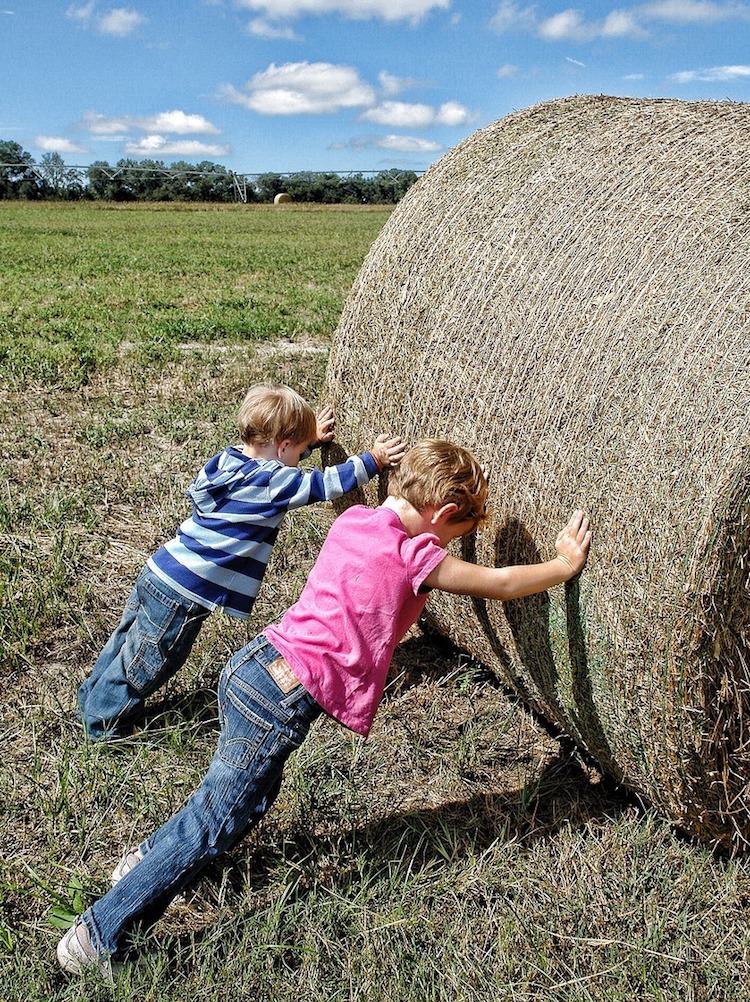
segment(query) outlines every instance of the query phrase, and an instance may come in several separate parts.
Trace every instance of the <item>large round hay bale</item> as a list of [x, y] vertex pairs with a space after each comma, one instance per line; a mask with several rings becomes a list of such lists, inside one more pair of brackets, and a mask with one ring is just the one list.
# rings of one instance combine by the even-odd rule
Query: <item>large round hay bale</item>
[[467, 556], [488, 564], [544, 559], [553, 554], [553, 537], [575, 505], [589, 509], [596, 530], [591, 560], [579, 580], [546, 595], [504, 605], [435, 595], [428, 602], [432, 623], [489, 666], [546, 717], [574, 737], [610, 774], [646, 796], [676, 822], [705, 841], [739, 851], [750, 845], [750, 553], [750, 344], [750, 106], [746, 104], [582, 97], [553, 101], [512, 115], [476, 133], [439, 160], [398, 205], [368, 255], [345, 306], [330, 361], [329, 390], [338, 410], [340, 440], [355, 448], [385, 429], [408, 437], [444, 436], [472, 448], [490, 469], [492, 518], [483, 532], [463, 546]]
[[274, 197], [274, 201], [273, 203], [275, 206], [280, 205], [289, 204], [293, 202], [292, 196], [286, 192], [278, 192]]

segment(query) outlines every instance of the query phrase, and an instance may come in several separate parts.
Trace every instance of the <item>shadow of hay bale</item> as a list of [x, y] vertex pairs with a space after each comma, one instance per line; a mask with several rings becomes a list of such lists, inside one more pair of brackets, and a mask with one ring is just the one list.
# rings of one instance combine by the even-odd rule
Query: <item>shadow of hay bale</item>
[[589, 566], [575, 586], [522, 604], [477, 603], [444, 595], [430, 597], [431, 621], [559, 725], [606, 769], [698, 838], [736, 851], [750, 846], [750, 345], [748, 338], [750, 295], [750, 104], [581, 97], [550, 102], [509, 116], [472, 136], [438, 161], [399, 203], [365, 260], [342, 315], [330, 360], [328, 394], [337, 406], [339, 438], [355, 451], [381, 432], [449, 438], [471, 447], [489, 468], [492, 520], [475, 542], [475, 559], [488, 564], [550, 556], [555, 535], [575, 506], [585, 506], [595, 521], [595, 544]]
[[363, 825], [323, 832], [284, 834], [283, 846], [270, 847], [268, 843], [253, 848], [248, 855], [247, 845], [232, 852], [228, 857], [235, 865], [211, 863], [200, 876], [201, 897], [219, 902], [229, 889], [239, 898], [246, 894], [248, 884], [259, 895], [266, 893], [282, 854], [294, 862], [299, 879], [294, 892], [302, 901], [310, 894], [318, 893], [321, 884], [344, 893], [366, 873], [376, 873], [385, 865], [390, 875], [401, 874], [406, 878], [424, 871], [434, 872], [434, 866], [449, 867], [448, 859], [474, 858], [500, 843], [513, 844], [528, 849], [570, 830], [586, 830], [625, 816], [643, 814], [643, 806], [605, 781], [593, 786], [588, 775], [573, 755], [552, 761], [539, 776], [523, 788], [502, 793], [478, 794], [433, 806], [408, 810], [390, 810]]

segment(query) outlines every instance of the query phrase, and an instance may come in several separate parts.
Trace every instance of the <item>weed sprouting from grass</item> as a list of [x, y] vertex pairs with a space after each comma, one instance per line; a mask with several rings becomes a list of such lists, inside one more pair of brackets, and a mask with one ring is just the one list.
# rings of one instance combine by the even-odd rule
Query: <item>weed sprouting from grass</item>
[[28, 645], [45, 631], [69, 614], [66, 592], [75, 577], [77, 550], [75, 539], [63, 529], [56, 532], [44, 541], [12, 540], [0, 555], [0, 655], [7, 669], [13, 670], [24, 657]]

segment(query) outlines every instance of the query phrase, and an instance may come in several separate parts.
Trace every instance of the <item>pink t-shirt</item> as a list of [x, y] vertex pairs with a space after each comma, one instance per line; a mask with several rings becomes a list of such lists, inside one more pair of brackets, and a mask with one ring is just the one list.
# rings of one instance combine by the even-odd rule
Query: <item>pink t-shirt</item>
[[353, 506], [340, 515], [333, 524], [297, 603], [288, 610], [279, 624], [266, 628], [265, 634], [290, 665], [295, 675], [324, 711], [357, 733], [367, 736], [383, 692], [389, 666], [396, 645], [421, 615], [428, 593], [419, 591], [425, 580], [447, 555], [433, 533], [410, 537], [395, 511], [384, 507]]

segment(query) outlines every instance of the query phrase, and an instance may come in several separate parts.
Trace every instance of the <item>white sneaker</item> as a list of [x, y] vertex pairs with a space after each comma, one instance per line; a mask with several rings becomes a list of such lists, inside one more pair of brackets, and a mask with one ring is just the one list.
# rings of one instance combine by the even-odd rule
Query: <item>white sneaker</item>
[[142, 857], [137, 847], [127, 850], [113, 871], [110, 880], [113, 887], [142, 860]]
[[57, 959], [62, 969], [71, 974], [83, 974], [85, 970], [98, 970], [101, 975], [111, 981], [115, 970], [120, 968], [121, 964], [114, 964], [109, 957], [100, 955], [93, 946], [88, 928], [79, 916], [75, 923], [61, 939], [57, 947]]

